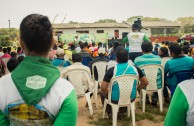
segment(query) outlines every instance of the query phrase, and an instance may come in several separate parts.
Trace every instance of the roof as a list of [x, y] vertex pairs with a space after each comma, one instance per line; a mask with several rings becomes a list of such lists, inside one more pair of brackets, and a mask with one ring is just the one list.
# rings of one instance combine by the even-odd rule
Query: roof
[[[145, 27], [181, 27], [181, 26], [178, 22], [168, 21], [149, 21], [151, 22], [142, 21], [142, 26]], [[130, 25], [131, 25], [134, 23], [132, 22], [126, 22]]]
[[[133, 22], [126, 22], [124, 23], [83, 23], [71, 24], [67, 23], [59, 24], [53, 24], [53, 28], [66, 29], [74, 29], [89, 28], [130, 28], [132, 26]], [[142, 26], [145, 27], [178, 27], [182, 26], [177, 22], [167, 21], [152, 21], [148, 22], [142, 22]]]
[[80, 23], [74, 24], [64, 23], [62, 24], [53, 24], [53, 28], [58, 28], [67, 29], [71, 29], [86, 28], [127, 28], [131, 27], [127, 24], [123, 23]]

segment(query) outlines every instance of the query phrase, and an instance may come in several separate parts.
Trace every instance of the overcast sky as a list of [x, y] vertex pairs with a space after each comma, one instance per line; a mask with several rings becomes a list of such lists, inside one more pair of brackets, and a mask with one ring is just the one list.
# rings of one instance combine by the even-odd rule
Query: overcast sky
[[11, 27], [16, 27], [18, 28], [21, 21], [26, 15], [33, 13], [37, 13], [41, 14], [46, 15], [50, 18], [51, 22], [53, 21], [54, 17], [58, 14], [54, 23], [58, 23], [62, 21], [65, 15], [67, 15], [64, 22], [66, 23], [70, 21], [85, 22], [94, 22], [100, 19], [110, 18], [115, 19], [120, 22], [132, 16], [142, 15], [143, 16], [156, 17], [165, 18], [170, 20], [174, 20], [179, 17], [194, 16], [194, 0], [0, 0], [0, 27], [8, 27], [8, 20], [11, 19]]

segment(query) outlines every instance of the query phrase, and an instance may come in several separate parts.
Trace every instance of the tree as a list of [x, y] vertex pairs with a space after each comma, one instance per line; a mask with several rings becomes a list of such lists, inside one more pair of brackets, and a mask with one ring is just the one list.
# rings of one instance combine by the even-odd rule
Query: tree
[[181, 22], [182, 27], [180, 29], [181, 32], [184, 33], [190, 33], [194, 32], [194, 27], [193, 29], [194, 25], [194, 17], [180, 17], [175, 20], [178, 21], [180, 24]]
[[3, 46], [10, 46], [14, 43], [12, 42], [18, 42], [19, 40], [19, 30], [15, 28], [7, 29], [9, 28], [0, 28], [0, 45]]
[[113, 19], [101, 19], [96, 22], [94, 23], [117, 23], [117, 21]]
[[149, 17], [137, 16], [133, 16], [129, 18], [128, 17], [127, 22], [132, 22], [136, 20], [137, 18], [141, 18], [142, 21], [167, 21], [167, 19], [155, 17]]
[[69, 24], [78, 24], [78, 22], [70, 21], [69, 20]]

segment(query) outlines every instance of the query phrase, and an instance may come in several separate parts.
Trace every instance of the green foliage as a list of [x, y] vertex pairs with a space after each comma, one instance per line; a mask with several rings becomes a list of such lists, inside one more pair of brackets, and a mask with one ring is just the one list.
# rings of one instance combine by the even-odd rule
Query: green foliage
[[94, 23], [117, 23], [117, 21], [113, 19], [101, 19], [96, 22]]
[[69, 21], [69, 24], [78, 24], [80, 22]]
[[155, 17], [149, 17], [137, 16], [133, 16], [127, 19], [128, 22], [132, 22], [136, 20], [137, 18], [141, 18], [142, 21], [167, 21], [167, 19]]
[[12, 46], [13, 44], [13, 42], [18, 42], [19, 40], [19, 30], [15, 28], [10, 28], [10, 30], [7, 28], [0, 28], [0, 45], [3, 46]]

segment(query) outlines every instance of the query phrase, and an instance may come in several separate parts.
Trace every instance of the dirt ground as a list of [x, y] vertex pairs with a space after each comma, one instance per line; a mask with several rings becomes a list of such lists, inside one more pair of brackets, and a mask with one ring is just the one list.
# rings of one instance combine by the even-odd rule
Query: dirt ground
[[[98, 107], [96, 108], [94, 103], [93, 96], [91, 99], [93, 104], [93, 108], [94, 114], [95, 115], [91, 116], [90, 117], [89, 110], [86, 106], [85, 108], [86, 102], [86, 101], [85, 97], [80, 98], [78, 99], [79, 109], [78, 119], [77, 126], [111, 126], [112, 124], [112, 120], [110, 119], [102, 119], [102, 107], [101, 103], [100, 96], [98, 96]], [[136, 122], [136, 126], [164, 126], [163, 121], [166, 113], [164, 113], [162, 118], [162, 120], [160, 116], [156, 115], [155, 116], [155, 112], [151, 112], [154, 113], [152, 118], [150, 119], [142, 119], [141, 117], [143, 114], [141, 108], [141, 106], [137, 107], [138, 106], [137, 104], [139, 103], [136, 103], [136, 113], [142, 113], [142, 115], [140, 115], [140, 119], [137, 119], [139, 117], [136, 117]], [[129, 118], [127, 122], [124, 118], [124, 120], [118, 120], [117, 123], [118, 126], [128, 126], [132, 125], [130, 120]], [[159, 106], [155, 109], [159, 111]], [[151, 116], [153, 115], [151, 114], [147, 116]], [[167, 108], [163, 108], [166, 109], [167, 112]], [[146, 116], [148, 115], [144, 115]], [[159, 119], [156, 119], [157, 118]]]

